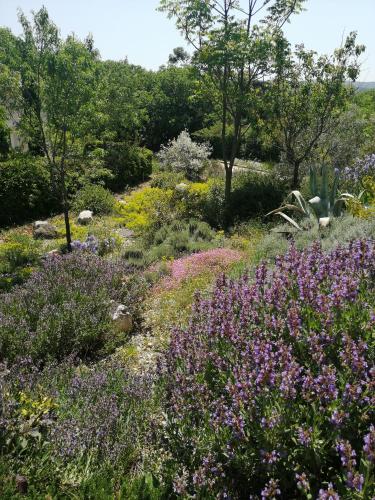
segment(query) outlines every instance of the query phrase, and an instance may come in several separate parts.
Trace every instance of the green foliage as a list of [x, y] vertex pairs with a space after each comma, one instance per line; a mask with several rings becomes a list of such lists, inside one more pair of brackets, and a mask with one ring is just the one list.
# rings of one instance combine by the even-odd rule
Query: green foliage
[[163, 189], [173, 189], [182, 182], [186, 181], [184, 174], [179, 172], [161, 171], [153, 174], [151, 182], [151, 187], [155, 187]]
[[292, 189], [296, 189], [299, 185], [300, 179], [300, 168], [303, 163], [311, 160], [322, 138], [329, 139], [330, 129], [336, 126], [339, 116], [345, 109], [351, 90], [346, 84], [347, 80], [355, 81], [359, 74], [359, 65], [358, 58], [365, 48], [356, 44], [356, 33], [350, 33], [342, 47], [336, 50], [332, 56], [317, 56], [316, 52], [306, 50], [303, 45], [299, 46], [294, 54], [285, 38], [279, 36], [275, 61], [275, 77], [271, 85], [268, 97], [273, 120], [269, 120], [269, 132], [282, 152], [282, 161], [290, 170], [286, 174], [291, 176]]
[[157, 188], [148, 187], [127, 196], [125, 202], [118, 204], [118, 210], [124, 224], [128, 228], [135, 231], [138, 234], [143, 235], [154, 232], [157, 228], [173, 219], [173, 213], [171, 212], [173, 192], [172, 190], [164, 190]]
[[[338, 191], [339, 173], [335, 172], [331, 188], [329, 188], [329, 169], [324, 165], [321, 170], [320, 186], [318, 183], [317, 168], [310, 168], [310, 193], [314, 196], [306, 202], [300, 191], [295, 190], [290, 193], [285, 204], [278, 208], [268, 213], [267, 216], [272, 215], [280, 215], [298, 230], [303, 230], [296, 221], [285, 214], [285, 211], [291, 210], [304, 217], [315, 219], [320, 227], [325, 227], [329, 225], [333, 217], [337, 217], [342, 215], [346, 201], [353, 199], [353, 195], [345, 192], [338, 197]], [[295, 199], [296, 203], [292, 204], [288, 203], [289, 199]]]
[[105, 153], [105, 164], [112, 174], [112, 178], [108, 183], [108, 187], [115, 191], [120, 190], [129, 185], [132, 185], [140, 181], [146, 180], [152, 174], [152, 168], [153, 156], [151, 151], [145, 148], [137, 147], [127, 143], [109, 143], [104, 145]]
[[170, 260], [181, 256], [182, 255], [202, 251], [217, 246], [219, 242], [215, 238], [215, 233], [207, 223], [193, 219], [186, 222], [176, 220], [169, 224], [165, 224], [156, 231], [151, 239], [147, 239], [143, 245], [139, 243], [128, 248], [123, 252], [123, 257], [128, 264], [142, 269], [153, 262]]
[[111, 192], [99, 185], [92, 185], [88, 184], [79, 191], [77, 193], [73, 202], [73, 207], [75, 211], [90, 210], [96, 215], [105, 215], [109, 214], [113, 211], [115, 204], [115, 200]]
[[249, 172], [239, 172], [234, 175], [233, 182], [233, 190], [230, 203], [230, 212], [232, 220], [239, 221], [244, 220], [258, 216], [263, 216], [274, 204], [275, 200], [283, 201], [286, 191], [286, 185], [271, 174], [261, 174]]
[[[316, 241], [320, 241], [323, 249], [327, 251], [332, 250], [339, 245], [346, 245], [351, 241], [360, 238], [375, 238], [375, 219], [363, 220], [351, 215], [345, 215], [345, 216], [333, 219], [329, 227], [325, 228], [325, 231], [320, 231], [317, 225], [313, 224], [308, 220], [300, 225], [307, 230], [290, 233], [290, 226], [286, 224], [274, 228], [263, 240], [259, 245], [256, 252], [256, 262], [265, 259], [272, 261], [278, 255], [283, 255], [289, 247], [292, 240], [300, 251]], [[289, 240], [282, 235], [287, 233]]]
[[0, 226], [10, 225], [32, 220], [51, 212], [59, 206], [51, 194], [49, 175], [46, 163], [43, 159], [25, 155], [19, 154], [4, 162], [0, 162], [0, 206], [4, 208], [0, 211]]

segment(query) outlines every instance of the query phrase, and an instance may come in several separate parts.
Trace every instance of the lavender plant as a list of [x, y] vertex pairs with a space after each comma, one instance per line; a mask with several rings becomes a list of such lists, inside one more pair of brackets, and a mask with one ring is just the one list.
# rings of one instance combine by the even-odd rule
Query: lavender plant
[[0, 360], [14, 361], [19, 356], [30, 355], [34, 361], [61, 359], [73, 353], [83, 358], [89, 358], [109, 350], [121, 339], [117, 338], [113, 331], [110, 313], [113, 302], [125, 304], [136, 321], [140, 308], [143, 289], [142, 280], [132, 275], [126, 275], [123, 264], [101, 258], [88, 252], [74, 252], [68, 256], [50, 258], [45, 261], [41, 270], [33, 274], [23, 287], [19, 287], [12, 292], [3, 295], [0, 305]]
[[300, 253], [292, 246], [284, 257], [279, 257], [273, 269], [261, 263], [252, 282], [245, 274], [239, 281], [232, 281], [224, 276], [219, 279], [210, 300], [198, 296], [188, 329], [174, 329], [164, 371], [166, 390], [166, 438], [164, 446], [172, 458], [165, 464], [166, 477], [172, 477], [175, 494], [205, 498], [370, 498], [374, 495], [374, 458], [375, 434], [373, 425], [375, 396], [374, 385], [375, 370], [373, 333], [375, 328], [375, 240], [358, 240], [325, 254], [317, 243]]
[[355, 186], [360, 185], [363, 178], [368, 177], [375, 177], [375, 153], [373, 153], [368, 155], [363, 158], [357, 160], [352, 167], [346, 167], [344, 170], [344, 176], [346, 181], [351, 183]]

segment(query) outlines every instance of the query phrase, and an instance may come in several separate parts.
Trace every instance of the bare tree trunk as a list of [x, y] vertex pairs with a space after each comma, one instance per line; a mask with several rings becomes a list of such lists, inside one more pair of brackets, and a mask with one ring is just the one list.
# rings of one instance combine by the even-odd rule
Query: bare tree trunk
[[67, 192], [66, 188], [65, 177], [65, 166], [66, 144], [66, 132], [64, 129], [63, 136], [63, 150], [60, 165], [60, 179], [61, 187], [60, 185], [62, 200], [63, 208], [65, 224], [67, 248], [68, 252], [72, 252], [71, 239], [71, 232], [69, 216], [69, 205]]
[[300, 183], [299, 176], [299, 172], [300, 162], [295, 161], [293, 165], [293, 177], [292, 186], [291, 186], [293, 190], [298, 188]]

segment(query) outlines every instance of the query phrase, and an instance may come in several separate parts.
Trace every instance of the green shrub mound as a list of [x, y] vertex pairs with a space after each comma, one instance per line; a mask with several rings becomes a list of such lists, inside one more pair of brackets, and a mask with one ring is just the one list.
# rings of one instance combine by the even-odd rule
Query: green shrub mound
[[77, 212], [84, 210], [89, 210], [93, 211], [94, 215], [106, 215], [112, 212], [116, 201], [110, 191], [99, 185], [88, 184], [76, 193], [73, 203], [73, 209]]
[[134, 245], [125, 250], [123, 257], [126, 262], [131, 265], [142, 268], [156, 261], [176, 258], [182, 255], [206, 250], [214, 246], [215, 233], [206, 222], [195, 220], [191, 220], [187, 222], [181, 221], [176, 221], [170, 224], [163, 225], [160, 229], [156, 231], [150, 244], [148, 241], [143, 244]]
[[20, 224], [26, 221], [31, 221], [42, 217], [50, 213], [58, 208], [58, 204], [52, 195], [50, 185], [50, 179], [48, 169], [44, 160], [40, 158], [20, 154], [11, 159], [0, 163], [0, 226], [7, 226], [15, 224]]

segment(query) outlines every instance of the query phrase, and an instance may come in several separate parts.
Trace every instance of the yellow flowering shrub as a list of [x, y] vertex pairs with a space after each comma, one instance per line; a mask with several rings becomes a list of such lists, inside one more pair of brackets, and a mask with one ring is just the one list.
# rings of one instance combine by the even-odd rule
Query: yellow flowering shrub
[[356, 198], [350, 199], [347, 203], [347, 207], [349, 211], [353, 216], [358, 217], [364, 219], [368, 219], [375, 216], [375, 180], [371, 177], [366, 177], [362, 180], [362, 184], [364, 189], [364, 194], [366, 202], [364, 204], [361, 199]]
[[169, 220], [171, 214], [173, 191], [169, 189], [165, 190], [154, 187], [147, 187], [125, 197], [125, 203], [118, 204], [118, 210], [122, 220], [122, 223], [132, 230], [139, 234], [147, 231], [155, 225], [159, 225]]

